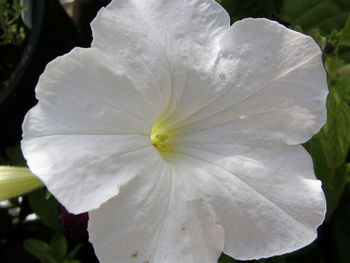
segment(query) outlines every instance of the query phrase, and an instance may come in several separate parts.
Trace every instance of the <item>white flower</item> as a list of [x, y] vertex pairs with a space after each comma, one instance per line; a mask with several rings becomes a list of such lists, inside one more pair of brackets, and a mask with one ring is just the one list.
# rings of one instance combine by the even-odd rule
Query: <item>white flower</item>
[[320, 50], [312, 39], [267, 19], [245, 19], [230, 26], [228, 14], [214, 0], [116, 0], [99, 12], [92, 24], [94, 40], [90, 49], [77, 48], [50, 63], [38, 83], [36, 93], [39, 103], [28, 113], [24, 122], [22, 148], [30, 168], [69, 211], [76, 213], [90, 211], [89, 229], [90, 239], [101, 262], [180, 263], [214, 263], [222, 251], [237, 259], [253, 259], [286, 253], [303, 247], [315, 239], [317, 226], [323, 221], [325, 210], [325, 201], [320, 182], [315, 179], [311, 158], [301, 145], [320, 129], [326, 119], [325, 103], [327, 94], [326, 75], [322, 65]]

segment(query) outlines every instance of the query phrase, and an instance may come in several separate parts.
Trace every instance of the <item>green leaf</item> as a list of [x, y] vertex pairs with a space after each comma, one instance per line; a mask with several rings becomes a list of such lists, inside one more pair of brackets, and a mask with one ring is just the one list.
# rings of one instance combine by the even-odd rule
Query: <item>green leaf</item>
[[349, 46], [342, 45], [338, 46], [338, 54], [340, 55], [341, 59], [347, 63], [350, 63], [350, 46]]
[[[314, 39], [321, 49], [322, 50], [324, 50], [326, 46], [327, 41], [326, 37], [323, 36], [318, 28], [310, 31], [309, 34]], [[298, 29], [297, 31], [301, 32], [302, 30], [303, 29]]]
[[316, 135], [308, 142], [304, 146], [308, 151], [312, 157], [314, 165], [315, 173], [318, 179], [322, 180], [322, 186], [326, 196], [327, 206], [327, 219], [328, 221], [335, 210], [338, 206], [339, 200], [344, 189], [346, 181], [346, 172], [345, 165], [343, 165], [338, 168], [330, 168], [327, 164], [324, 149], [322, 146], [322, 141], [320, 136]]
[[347, 18], [350, 11], [350, 1], [346, 0], [284, 0], [281, 12], [283, 19], [284, 19], [290, 22], [294, 25], [300, 25], [307, 32], [318, 27], [322, 33], [330, 33], [334, 30], [340, 30], [343, 26]]
[[67, 252], [67, 243], [66, 239], [62, 234], [58, 233], [56, 233], [52, 238], [50, 242], [50, 246], [52, 253], [53, 256], [57, 261], [62, 262]]
[[40, 263], [60, 263], [53, 259], [52, 257], [51, 250], [47, 243], [40, 240], [34, 239], [28, 239], [24, 241], [23, 245], [26, 251], [28, 252], [37, 258], [42, 262]]
[[349, 183], [350, 183], [350, 163], [347, 163], [346, 166], [346, 182]]
[[346, 64], [340, 59], [336, 57], [327, 57], [326, 61], [325, 62], [325, 66], [328, 74], [330, 78], [330, 80], [337, 80], [339, 76], [340, 77], [341, 77], [345, 74], [340, 74], [341, 70]]
[[28, 196], [29, 203], [32, 209], [40, 218], [43, 223], [56, 231], [60, 230], [59, 223], [59, 205], [55, 198], [52, 196], [48, 199], [46, 199], [46, 195], [47, 191], [45, 188], [32, 192]]
[[66, 260], [73, 260], [81, 248], [82, 246], [82, 244], [77, 244], [79, 245], [76, 245], [70, 253], [66, 256]]
[[340, 32], [340, 37], [339, 44], [341, 45], [350, 46], [350, 15], [349, 15], [344, 27]]
[[337, 58], [328, 57], [325, 63], [328, 72], [329, 78], [328, 84], [330, 92], [327, 103], [328, 118], [327, 123], [322, 129], [319, 134], [327, 162], [329, 167], [335, 168], [341, 165], [344, 161], [349, 150], [350, 142], [350, 108], [348, 104], [348, 99], [350, 87], [350, 77], [348, 73], [350, 70], [350, 65], [345, 65], [342, 61]]
[[346, 184], [346, 180], [348, 176], [349, 172], [346, 165], [345, 164], [336, 169], [336, 172], [334, 177], [333, 177], [331, 182], [327, 185], [327, 191], [329, 192], [328, 197], [328, 213], [331, 215], [338, 206], [340, 198], [345, 188]]
[[346, 183], [347, 174], [347, 170], [345, 165], [343, 165], [338, 168], [337, 168], [334, 176], [329, 180], [325, 186], [326, 195], [327, 199], [327, 218], [329, 221], [330, 217], [338, 206], [340, 198], [344, 190]]
[[38, 258], [42, 257], [42, 255], [50, 255], [51, 251], [51, 250], [47, 243], [43, 241], [35, 239], [26, 239], [23, 244], [26, 251], [27, 251]]
[[313, 138], [303, 145], [310, 154], [313, 160], [314, 167], [315, 173], [317, 178], [322, 181], [323, 185], [323, 186], [333, 177], [335, 173], [335, 169], [334, 168], [330, 168], [327, 164], [325, 155], [324, 150], [322, 146], [320, 136], [316, 134]]

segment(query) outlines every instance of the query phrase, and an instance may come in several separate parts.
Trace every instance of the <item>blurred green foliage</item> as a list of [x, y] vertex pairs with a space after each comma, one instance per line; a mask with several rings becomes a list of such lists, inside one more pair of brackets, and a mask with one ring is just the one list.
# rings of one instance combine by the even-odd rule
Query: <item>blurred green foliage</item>
[[19, 0], [7, 1], [9, 0], [0, 0], [0, 45], [10, 45], [19, 46], [24, 40], [26, 36], [25, 28], [24, 28], [23, 24], [20, 19], [21, 11], [24, 10], [24, 7], [20, 5]]
[[283, 0], [283, 6], [281, 12], [281, 16], [292, 24], [301, 26], [304, 30], [304, 32], [308, 32], [313, 29], [318, 29], [324, 34], [328, 34], [335, 30], [339, 30], [343, 27], [345, 22], [348, 17], [350, 10], [350, 1], [346, 0]]
[[56, 233], [50, 240], [49, 244], [43, 241], [36, 239], [28, 239], [24, 241], [24, 248], [30, 253], [40, 260], [41, 263], [80, 263], [80, 260], [74, 260], [78, 252], [81, 247], [81, 244], [76, 245], [72, 251], [67, 254], [68, 243], [67, 242], [66, 237], [59, 233]]
[[28, 198], [29, 204], [32, 209], [39, 217], [42, 222], [43, 223], [47, 226], [51, 228], [52, 230], [59, 231], [60, 227], [59, 216], [59, 206], [57, 201], [53, 196], [49, 194], [48, 196], [47, 192], [48, 193], [46, 189], [40, 189], [38, 190], [33, 192], [28, 195]]

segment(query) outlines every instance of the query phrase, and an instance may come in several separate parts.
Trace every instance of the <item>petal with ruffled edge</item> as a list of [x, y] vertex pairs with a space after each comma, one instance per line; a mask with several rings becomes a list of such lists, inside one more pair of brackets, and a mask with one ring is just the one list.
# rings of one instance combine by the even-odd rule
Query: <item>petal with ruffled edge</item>
[[183, 262], [190, 263], [216, 263], [224, 246], [224, 233], [222, 227], [214, 224], [215, 219], [213, 214], [209, 215], [201, 215], [198, 211], [200, 200], [190, 200], [185, 181], [174, 166], [163, 161], [154, 167], [154, 173], [150, 175], [149, 182], [145, 183], [145, 179], [140, 177], [120, 190], [120, 194], [103, 205], [98, 209], [89, 213], [89, 236], [98, 257], [102, 262], [126, 262], [173, 263]]
[[222, 71], [222, 81], [227, 83], [227, 87], [218, 91], [211, 102], [205, 105], [198, 111], [179, 122], [175, 119], [165, 124], [169, 129], [184, 130], [181, 132], [191, 132], [221, 125], [222, 129], [226, 129], [228, 133], [237, 131], [255, 133], [266, 139], [280, 139], [289, 144], [298, 144], [306, 141], [322, 127], [326, 120], [326, 98], [328, 93], [326, 77], [321, 58], [321, 51], [312, 38], [288, 29], [278, 23], [264, 19], [245, 19], [235, 23], [226, 31], [220, 42], [221, 50], [220, 60], [217, 65], [216, 73]]
[[150, 87], [145, 91], [139, 89], [123, 69], [123, 68], [97, 50], [92, 48], [86, 49], [76, 48], [68, 54], [58, 58], [48, 64], [45, 71], [41, 76], [36, 88], [36, 96], [39, 102], [36, 106], [29, 111], [23, 125], [24, 137], [32, 137], [52, 135], [111, 134], [148, 134], [159, 113], [153, 109], [153, 103], [144, 99], [143, 92], [156, 93], [156, 89]]
[[218, 42], [230, 25], [228, 14], [219, 4], [212, 0], [143, 0], [137, 1], [126, 0], [122, 1], [114, 1], [104, 9], [99, 12], [92, 25], [94, 39], [92, 45], [110, 56], [116, 57], [122, 62], [124, 57], [131, 57], [127, 63], [129, 72], [139, 77], [150, 73], [154, 75], [155, 82], [160, 88], [163, 95], [164, 107], [160, 118], [166, 122], [168, 118], [175, 119], [181, 119], [200, 109], [205, 104], [209, 103], [212, 99], [212, 94], [223, 88], [224, 84], [219, 77], [213, 79], [209, 77], [216, 71], [215, 67], [219, 54], [219, 46]]
[[[151, 171], [153, 162], [159, 157], [159, 153], [153, 147], [149, 138], [149, 132], [157, 116], [148, 103], [142, 98], [142, 93], [127, 76], [123, 71], [96, 49], [83, 49], [77, 48], [70, 53], [51, 62], [40, 79], [35, 93], [40, 102], [32, 109], [28, 113], [23, 124], [23, 131], [22, 150], [32, 172], [42, 180], [48, 188], [69, 211], [76, 213], [80, 213], [96, 208], [110, 198], [118, 194], [118, 188], [128, 182], [135, 176]], [[134, 160], [144, 160], [139, 162]]]
[[216, 138], [205, 142], [200, 140], [188, 142], [186, 146], [179, 148], [179, 153], [169, 153], [168, 159], [179, 169], [189, 186], [194, 199], [202, 198], [207, 205], [204, 209], [209, 209], [216, 217], [215, 224], [222, 225], [225, 231], [225, 253], [237, 259], [245, 260], [272, 256], [294, 251], [312, 242], [317, 236], [317, 227], [323, 222], [326, 206], [325, 200], [320, 181], [315, 178], [311, 158], [307, 152], [299, 145], [291, 146], [280, 142], [242, 139], [242, 137], [221, 137], [218, 133]]

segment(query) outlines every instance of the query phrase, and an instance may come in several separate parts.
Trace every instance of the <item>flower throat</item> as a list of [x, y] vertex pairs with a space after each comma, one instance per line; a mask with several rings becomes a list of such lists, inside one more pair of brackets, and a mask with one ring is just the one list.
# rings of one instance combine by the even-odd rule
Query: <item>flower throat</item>
[[157, 148], [159, 152], [161, 152], [169, 150], [169, 134], [163, 129], [162, 129], [158, 123], [155, 123], [151, 131], [150, 138], [153, 145], [153, 146]]

